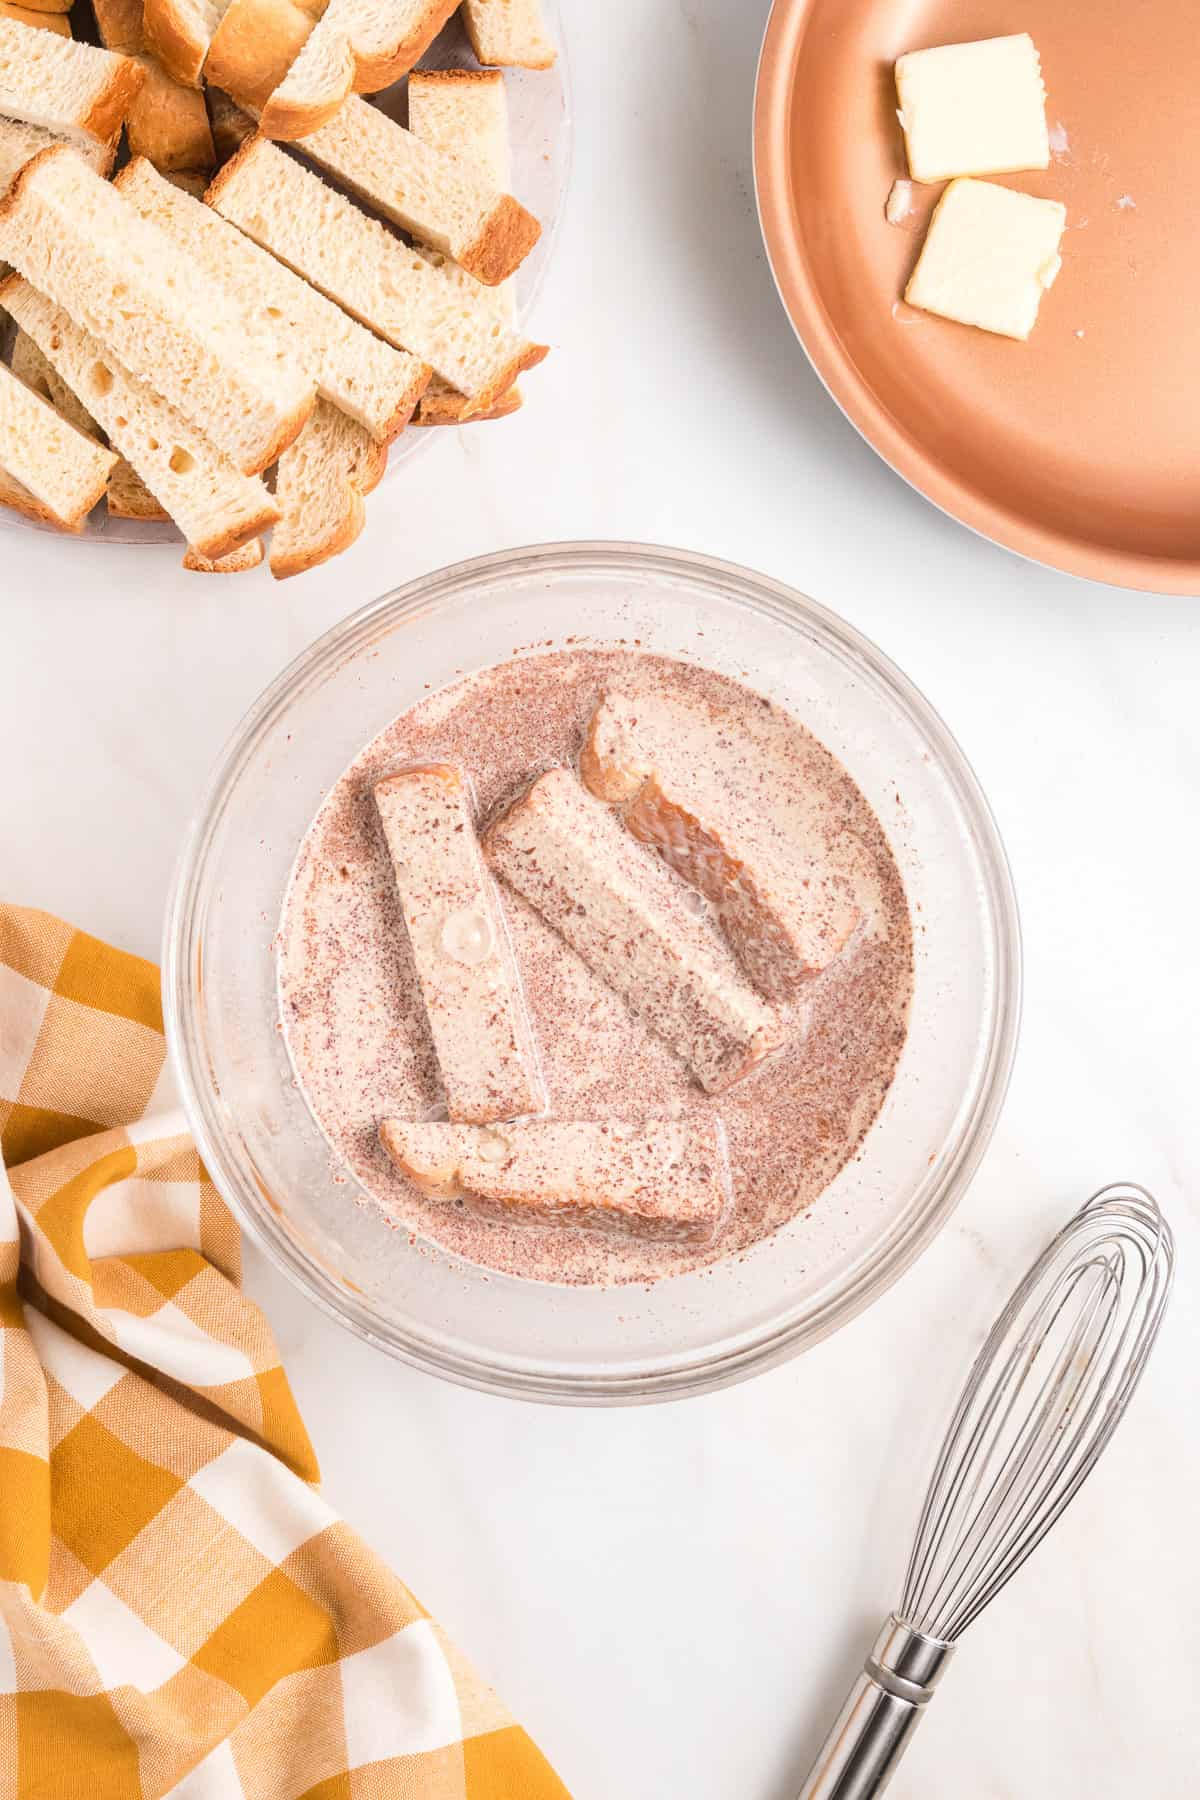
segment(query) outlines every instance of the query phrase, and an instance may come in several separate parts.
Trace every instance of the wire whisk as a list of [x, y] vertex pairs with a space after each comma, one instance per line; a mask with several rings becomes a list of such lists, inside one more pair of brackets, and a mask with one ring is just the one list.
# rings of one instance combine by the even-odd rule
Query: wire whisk
[[1157, 1336], [1171, 1288], [1175, 1255], [1172, 1235], [1153, 1198], [1138, 1185], [1118, 1184], [1097, 1194], [1075, 1214], [1034, 1263], [989, 1332], [961, 1394], [922, 1508], [899, 1607], [884, 1626], [801, 1794], [801, 1800], [866, 1800], [883, 1792], [960, 1636], [1036, 1548], [1090, 1473], [1130, 1401]]

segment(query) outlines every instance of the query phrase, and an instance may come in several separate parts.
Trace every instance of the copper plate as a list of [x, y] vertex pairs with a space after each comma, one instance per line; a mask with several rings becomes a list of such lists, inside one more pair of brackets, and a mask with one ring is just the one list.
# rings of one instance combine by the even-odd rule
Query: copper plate
[[[1200, 594], [1200, 334], [1196, 316], [1200, 265], [1200, 25], [1190, 0], [1026, 0], [1020, 5], [966, 0], [775, 0], [760, 63], [755, 122], [756, 185], [764, 237], [783, 302], [815, 368], [849, 418], [890, 465], [939, 506], [1003, 546], [1075, 574], [1142, 590]], [[998, 179], [1068, 205], [1064, 266], [1025, 345], [911, 311], [900, 299], [939, 188], [913, 186], [914, 214], [900, 227], [886, 223], [883, 210], [893, 180], [907, 174], [891, 69], [902, 51], [1026, 30], [1042, 56], [1054, 155], [1050, 169]]]

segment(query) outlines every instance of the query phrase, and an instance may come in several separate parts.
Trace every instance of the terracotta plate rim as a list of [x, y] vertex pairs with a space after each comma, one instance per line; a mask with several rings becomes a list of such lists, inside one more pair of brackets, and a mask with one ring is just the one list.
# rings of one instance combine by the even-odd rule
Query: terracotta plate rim
[[1194, 597], [1200, 595], [1200, 561], [1123, 552], [1047, 528], [993, 500], [956, 476], [888, 413], [842, 349], [825, 309], [791, 211], [788, 157], [789, 105], [801, 31], [812, 0], [774, 0], [760, 51], [754, 100], [753, 175], [760, 227], [768, 261], [782, 305], [816, 375], [852, 425], [885, 462], [927, 500], [986, 539], [1036, 563], [1082, 578], [1122, 588]]

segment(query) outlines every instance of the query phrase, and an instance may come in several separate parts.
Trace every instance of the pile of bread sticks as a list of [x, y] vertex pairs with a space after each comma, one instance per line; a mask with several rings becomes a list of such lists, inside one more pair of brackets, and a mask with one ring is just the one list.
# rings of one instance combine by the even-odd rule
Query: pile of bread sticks
[[[101, 498], [115, 517], [172, 520], [187, 541], [186, 567], [228, 573], [258, 565], [270, 530], [269, 568], [277, 578], [304, 572], [349, 546], [364, 525], [364, 498], [383, 476], [389, 443], [406, 427], [504, 417], [522, 404], [517, 379], [546, 355], [517, 325], [511, 278], [540, 235], [539, 223], [512, 194], [504, 66], [547, 68], [555, 58], [536, 0], [463, 0], [462, 16], [479, 69], [415, 69], [455, 9], [455, 0], [92, 0], [91, 19], [0, 3], [0, 300], [15, 327], [7, 365], [0, 363], [0, 504], [67, 530], [79, 530]], [[407, 78], [407, 129], [363, 98]], [[75, 41], [70, 25], [93, 26], [98, 43]]]

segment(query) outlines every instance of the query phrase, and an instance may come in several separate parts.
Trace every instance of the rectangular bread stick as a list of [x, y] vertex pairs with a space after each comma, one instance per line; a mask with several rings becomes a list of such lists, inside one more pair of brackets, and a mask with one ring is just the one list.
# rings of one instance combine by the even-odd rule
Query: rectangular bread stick
[[544, 1110], [545, 1098], [520, 993], [519, 978], [495, 888], [479, 850], [469, 789], [460, 771], [448, 764], [403, 768], [375, 785], [374, 798], [390, 857], [451, 1120], [475, 1123], [509, 1120]]
[[784, 1041], [781, 1024], [773, 1012], [743, 980], [733, 960], [703, 921], [690, 914], [667, 871], [625, 832], [613, 813], [586, 791], [570, 770], [560, 767], [546, 772], [485, 834], [485, 852], [493, 868], [552, 924], [575, 950], [689, 1066], [705, 1090], [718, 1093], [744, 1077]]
[[655, 850], [667, 866], [712, 903], [738, 960], [752, 982], [771, 1000], [786, 1000], [841, 953], [860, 921], [861, 912], [850, 896], [819, 871], [795, 879], [739, 845], [736, 822], [728, 817], [718, 798], [704, 794], [702, 782], [685, 794], [658, 773], [638, 741], [638, 701], [627, 696], [606, 695], [592, 718], [581, 758], [581, 774], [590, 791], [603, 801], [620, 806], [626, 827], [636, 838]]
[[536, 1120], [492, 1128], [384, 1121], [380, 1141], [399, 1168], [432, 1198], [462, 1199], [470, 1211], [499, 1223], [567, 1226], [622, 1237], [691, 1246], [710, 1244], [719, 1235], [729, 1206], [730, 1186], [723, 1132], [717, 1119], [694, 1122], [656, 1121], [636, 1128], [613, 1123]]

